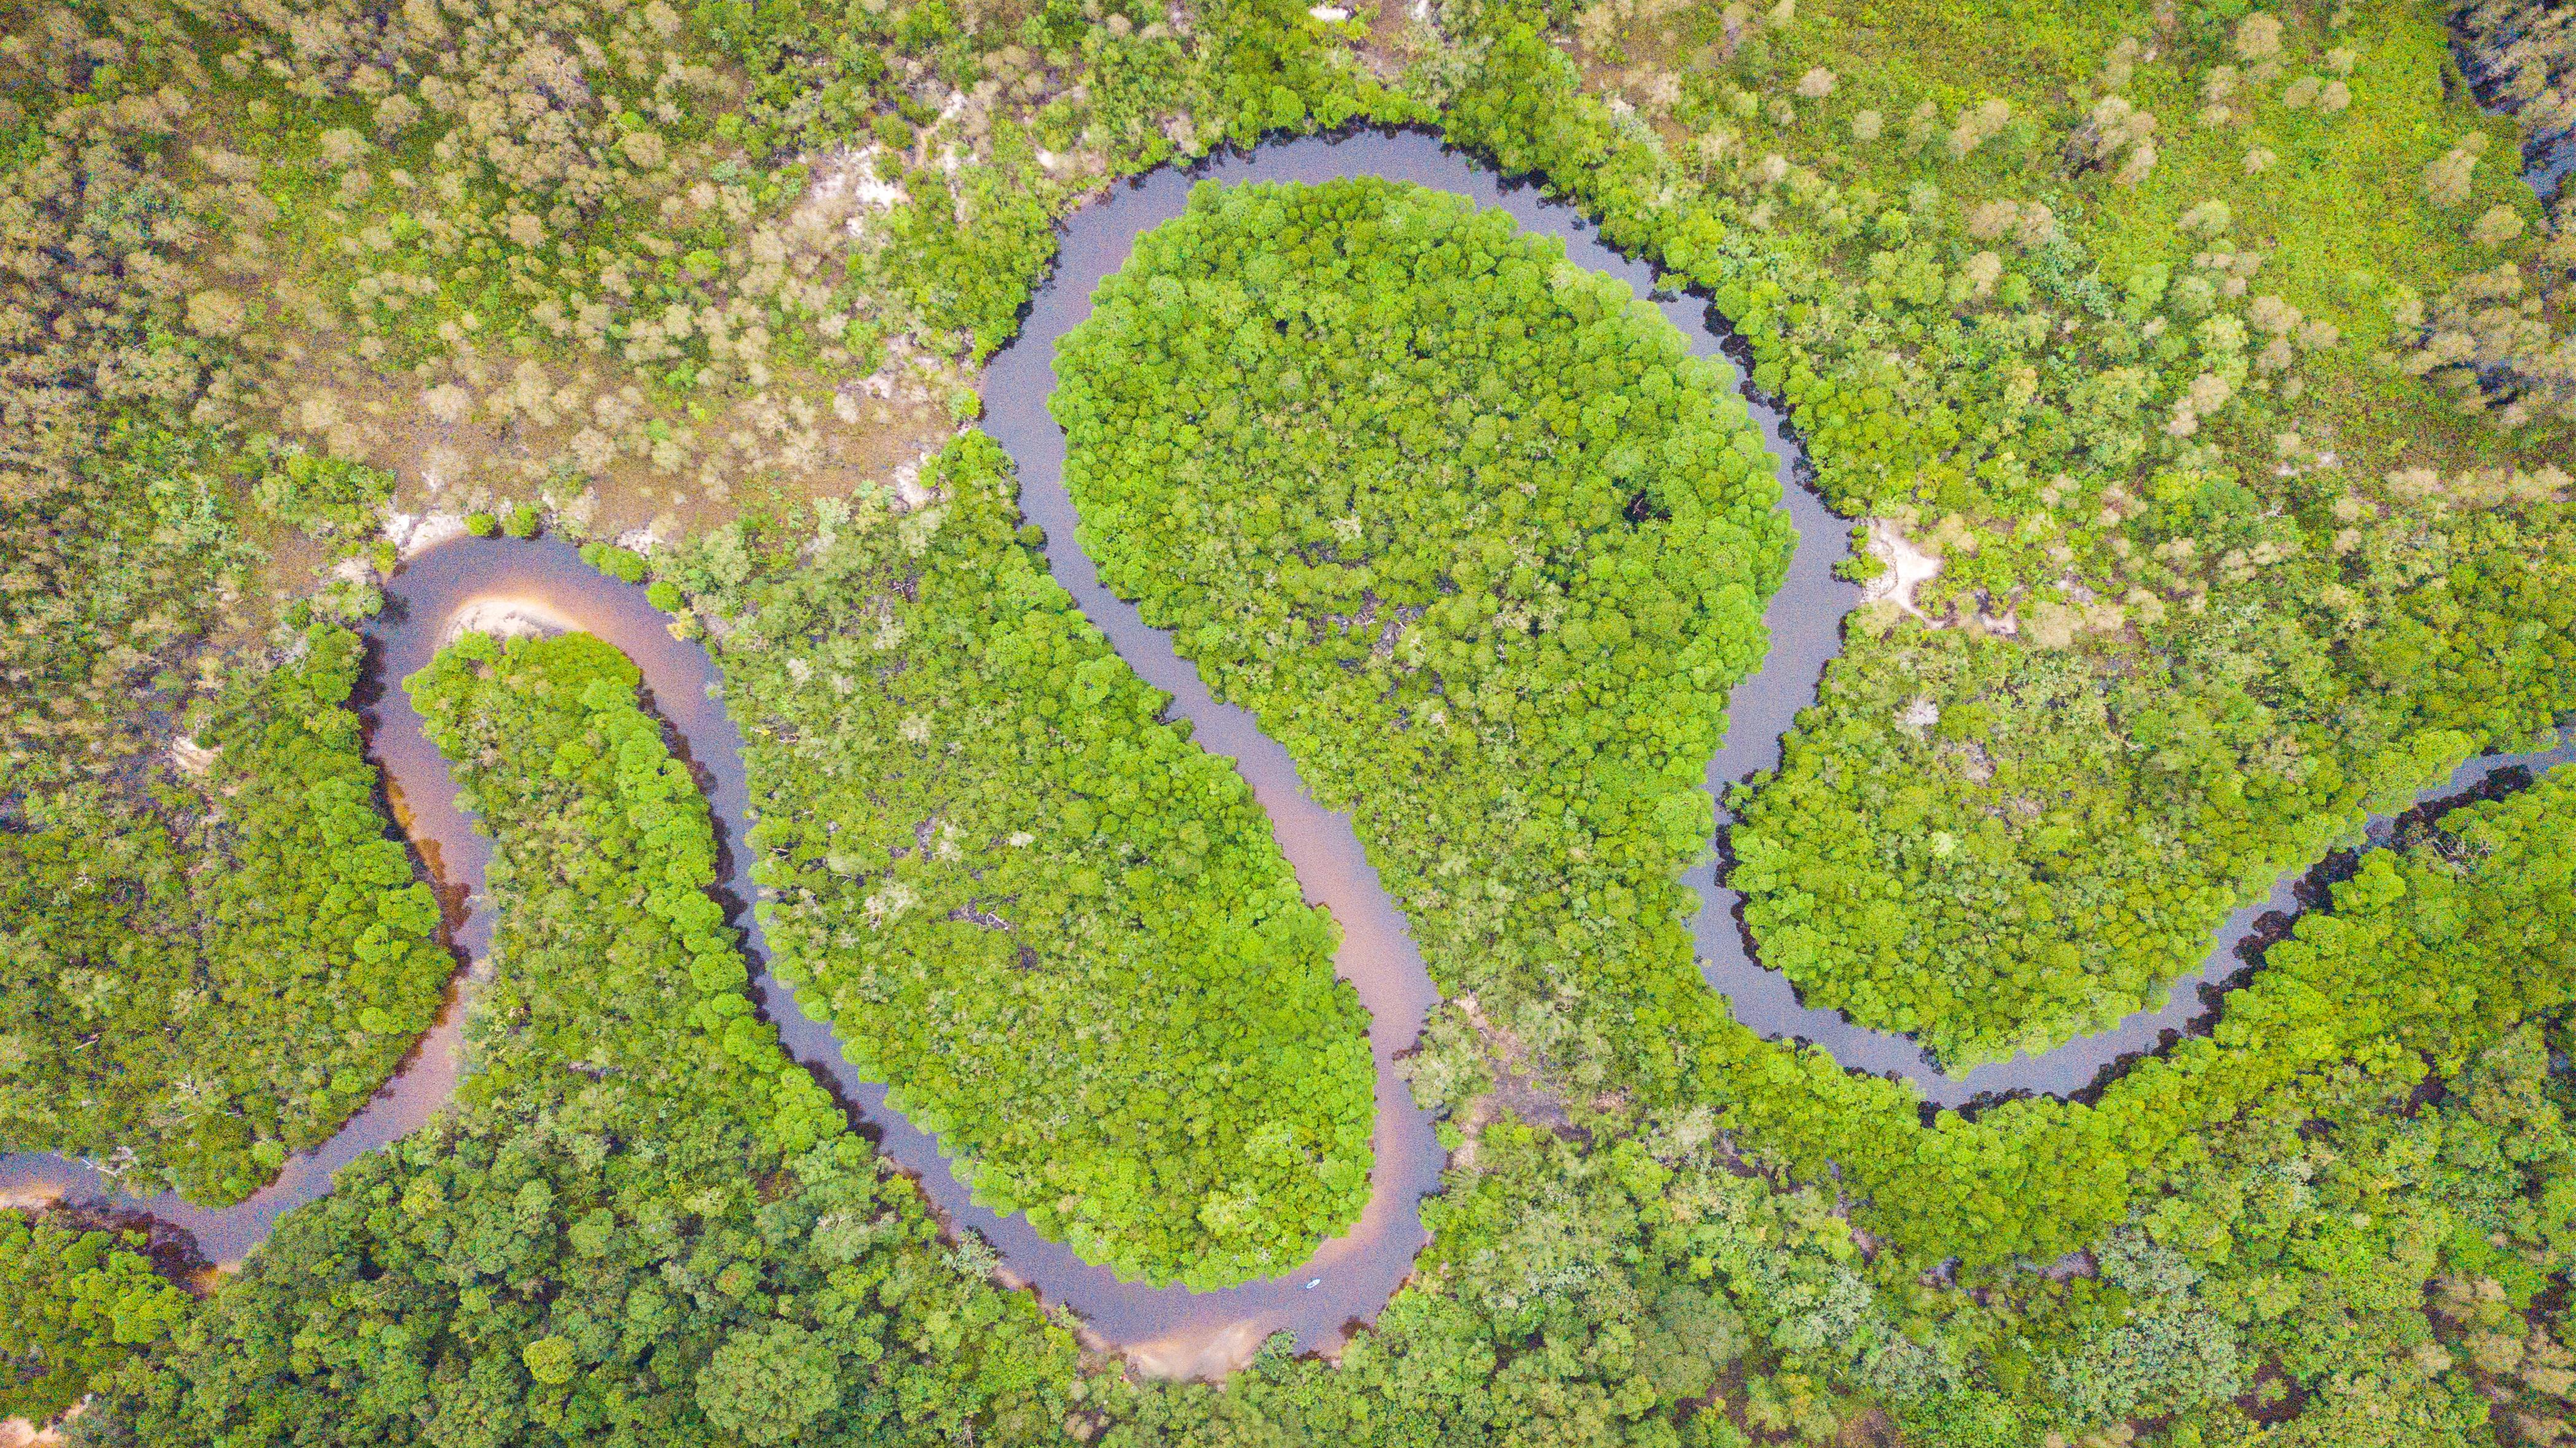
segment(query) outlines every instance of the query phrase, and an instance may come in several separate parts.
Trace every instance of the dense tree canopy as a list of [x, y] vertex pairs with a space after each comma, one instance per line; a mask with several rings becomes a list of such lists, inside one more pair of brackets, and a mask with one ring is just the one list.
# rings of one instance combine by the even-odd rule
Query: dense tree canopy
[[1242, 778], [1159, 717], [1166, 699], [1133, 676], [1017, 535], [1012, 476], [998, 448], [978, 434], [953, 443], [918, 480], [935, 500], [898, 515], [882, 497], [831, 513], [791, 568], [753, 565], [752, 553], [787, 545], [721, 532], [670, 566], [715, 617], [730, 690], [746, 723], [769, 932], [780, 971], [825, 1003], [850, 1060], [962, 1159], [981, 1198], [1125, 1273], [1206, 1286], [1279, 1274], [1354, 1220], [1369, 1191], [1373, 1076], [1362, 1009], [1331, 971], [1335, 927], [1308, 904]]
[[[2011, 7], [1830, 7], [1732, 17], [1715, 7], [1595, 7], [1570, 56], [1488, 6], [1486, 66], [1449, 108], [1449, 135], [1578, 196], [1609, 238], [1707, 290], [1753, 352], [1752, 380], [1788, 407], [1827, 499], [1938, 562], [1934, 577], [1865, 611], [1778, 775], [1740, 801], [1747, 923], [1810, 997], [1877, 1028], [1914, 1031], [1953, 1065], [2045, 1048], [2136, 1010], [2196, 961], [2224, 913], [2315, 858], [2381, 791], [2411, 789], [2447, 767], [2431, 729], [2510, 749], [2576, 705], [2568, 632], [2565, 440], [2536, 388], [2523, 403], [2464, 382], [2474, 425], [2430, 402], [2393, 349], [2429, 344], [2426, 366], [2454, 366], [2467, 319], [2426, 319], [2419, 294], [2457, 285], [2485, 378], [2559, 344], [2532, 339], [2567, 243], [2542, 217], [2509, 165], [2476, 169], [2492, 133], [2511, 133], [2447, 88], [2440, 26], [2396, 7], [2094, 7], [2039, 21]], [[2547, 55], [2550, 30], [2498, 22], [2511, 6], [2478, 6], [2484, 23]], [[2481, 241], [2450, 212], [2475, 205], [2513, 220]], [[2415, 179], [2457, 173], [2461, 196], [2426, 196]], [[1614, 99], [1585, 91], [1610, 65]]]
[[[220, 1203], [346, 1117], [425, 1023], [448, 967], [348, 713], [355, 623], [400, 551], [447, 528], [570, 535], [720, 653], [750, 758], [781, 954], [999, 1203], [1130, 1271], [1208, 1282], [1271, 1269], [1349, 1219], [1370, 1165], [1360, 1021], [1254, 809], [1048, 585], [976, 416], [976, 365], [1011, 337], [1071, 207], [1151, 165], [1351, 121], [1410, 122], [1577, 205], [1611, 242], [1717, 303], [1855, 539], [1847, 571], [1881, 584], [1733, 839], [1750, 927], [1810, 995], [1967, 1062], [2062, 1039], [2158, 994], [2227, 909], [2341, 841], [2370, 802], [2565, 720], [2576, 693], [2568, 452], [2576, 214], [2524, 160], [2566, 154], [2572, 28], [2548, 1], [1478, 0], [1310, 8], [1296, 0], [44, 2], [0, 6], [0, 1146], [59, 1146]], [[65, 1209], [0, 1212], [0, 1418], [88, 1403], [62, 1430], [82, 1444], [1023, 1442], [2073, 1448], [2526, 1448], [2576, 1437], [2569, 779], [2407, 825], [2274, 945], [2216, 1023], [2085, 1095], [1926, 1115], [1909, 1090], [1738, 1028], [1687, 968], [1676, 877], [1708, 832], [1693, 789], [1785, 542], [1729, 386], [1597, 280], [1458, 202], [1377, 183], [1211, 194], [1144, 248], [1064, 359], [1091, 548], [1360, 823], [1451, 995], [1405, 1067], [1453, 1153], [1414, 1278], [1330, 1361], [1271, 1344], [1224, 1386], [1132, 1380], [938, 1229], [757, 1022], [718, 906], [703, 810], [615, 657], [591, 642], [460, 647], [423, 687], [500, 849], [501, 938], [470, 1019], [476, 1069], [452, 1110], [287, 1219], [235, 1274], [164, 1280], [182, 1258]]]
[[0, 1212], [0, 1277], [10, 1288], [0, 1307], [0, 1420], [17, 1418], [43, 1424], [79, 1400], [133, 1350], [161, 1341], [186, 1315], [188, 1297], [159, 1275], [141, 1251], [143, 1234], [96, 1229], [51, 1212], [31, 1218], [16, 1212]]
[[1654, 1006], [1691, 976], [1679, 867], [1707, 853], [1714, 820], [1697, 780], [1724, 727], [1725, 690], [1760, 661], [1762, 601], [1777, 584], [1788, 547], [1771, 461], [1721, 365], [1690, 357], [1682, 337], [1619, 283], [1568, 265], [1559, 246], [1456, 197], [1365, 179], [1320, 185], [1200, 189], [1183, 217], [1148, 234], [1060, 349], [1054, 407], [1069, 436], [1067, 480], [1103, 575], [1207, 673], [1219, 697], [1250, 705], [1327, 803], [1349, 808], [1447, 991], [1507, 983], [1524, 995], [1565, 998], [1603, 1038], [1585, 1071], [1670, 1059]]
[[318, 1145], [371, 1096], [434, 1018], [454, 960], [437, 941], [439, 906], [377, 803], [378, 770], [360, 754], [359, 719], [345, 704], [357, 679], [362, 643], [348, 629], [318, 623], [296, 640], [296, 661], [237, 681], [187, 745], [204, 761], [147, 804], [92, 790], [51, 796], [24, 831], [0, 830], [0, 989], [13, 1004], [0, 1028], [0, 1143], [122, 1161], [136, 1189], [169, 1183], [218, 1205], [248, 1195], [294, 1151]]
[[746, 998], [744, 961], [712, 898], [714, 843], [703, 801], [636, 701], [636, 672], [615, 650], [584, 634], [508, 646], [470, 633], [409, 686], [495, 844], [493, 970], [470, 999], [468, 1077], [455, 1105], [422, 1132], [345, 1169], [334, 1193], [291, 1214], [242, 1274], [189, 1319], [172, 1346], [127, 1378], [122, 1425], [140, 1443], [705, 1441], [713, 1430], [763, 1444], [811, 1435], [925, 1437], [1051, 1422], [1074, 1348], [1027, 1300], [984, 1281], [984, 1258], [944, 1252], [913, 1188], [885, 1173], [822, 1088], [784, 1056]]

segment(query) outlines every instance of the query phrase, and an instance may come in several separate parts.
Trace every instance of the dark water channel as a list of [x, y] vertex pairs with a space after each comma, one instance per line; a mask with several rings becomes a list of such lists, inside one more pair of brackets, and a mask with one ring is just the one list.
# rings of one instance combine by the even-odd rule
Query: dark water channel
[[[1194, 667], [1099, 580], [1062, 483], [1065, 439], [1047, 411], [1056, 341], [1087, 313], [1093, 286], [1124, 263], [1140, 233], [1180, 213], [1196, 181], [1302, 181], [1372, 175], [1457, 192], [1564, 242], [1570, 259], [1650, 291], [1652, 270], [1610, 251], [1580, 214], [1499, 179], [1424, 133], [1289, 142], [1123, 187], [1066, 220], [1056, 274], [1035, 298], [1018, 339], [993, 360], [985, 378], [986, 428], [1019, 463], [1024, 511], [1045, 529], [1051, 571], [1140, 676], [1174, 696], [1170, 714], [1193, 721], [1196, 742], [1235, 761], [1263, 805], [1308, 897], [1329, 907], [1344, 931], [1336, 965], [1368, 1006], [1377, 1075], [1374, 1189], [1358, 1224], [1283, 1277], [1204, 1294], [1128, 1283], [972, 1202], [934, 1139], [885, 1106], [885, 1086], [854, 1079], [828, 1029], [768, 973], [742, 841], [753, 815], [736, 726], [723, 707], [719, 670], [698, 643], [674, 639], [640, 589], [598, 576], [564, 542], [457, 539], [406, 563], [388, 586], [388, 613], [372, 627], [370, 743], [404, 827], [449, 903], [455, 947], [471, 965], [445, 1016], [396, 1078], [327, 1145], [291, 1160], [275, 1183], [237, 1207], [206, 1211], [171, 1196], [127, 1199], [95, 1168], [33, 1153], [0, 1158], [0, 1198], [57, 1197], [142, 1212], [192, 1234], [209, 1260], [235, 1263], [264, 1238], [281, 1212], [325, 1193], [337, 1167], [422, 1125], [454, 1090], [459, 1014], [490, 937], [481, 889], [490, 848], [455, 807], [453, 784], [397, 682], [426, 663], [459, 619], [511, 614], [540, 627], [590, 630], [629, 653], [709, 798], [726, 851], [724, 892], [756, 962], [755, 985], [789, 1052], [821, 1073], [956, 1228], [976, 1231], [999, 1253], [1005, 1277], [1077, 1312], [1097, 1341], [1121, 1347], [1149, 1371], [1222, 1372], [1279, 1329], [1320, 1350], [1375, 1314], [1408, 1273], [1424, 1239], [1417, 1203], [1437, 1186], [1444, 1154], [1395, 1070], [1437, 998], [1400, 913], [1380, 885], [1346, 817], [1316, 805], [1285, 751], [1243, 710], [1215, 703]], [[1936, 1105], [1959, 1105], [1985, 1093], [2077, 1091], [2128, 1055], [2155, 1048], [2206, 1010], [2200, 989], [2240, 970], [2238, 950], [2266, 916], [2295, 909], [2294, 877], [2230, 918], [2200, 976], [2175, 988], [2170, 1004], [2057, 1050], [1952, 1076], [1938, 1072], [1909, 1038], [1860, 1029], [1833, 1012], [1802, 1007], [1790, 982], [1756, 962], [1735, 919], [1739, 898], [1699, 867], [1696, 936], [1706, 979], [1757, 1032], [1810, 1041], [1853, 1070], [1907, 1077]], [[1715, 793], [1779, 762], [1781, 736], [1815, 694], [1859, 591], [1833, 576], [1849, 527], [1795, 479], [1799, 451], [1776, 408], [1755, 402], [1799, 539], [1784, 586], [1768, 607], [1769, 656], [1732, 695], [1730, 741], [1709, 764], [1705, 783]], [[1654, 298], [1699, 355], [1720, 359], [1727, 334], [1701, 300]], [[2494, 768], [2555, 762], [2576, 750], [2473, 764], [2427, 798], [2471, 786]]]

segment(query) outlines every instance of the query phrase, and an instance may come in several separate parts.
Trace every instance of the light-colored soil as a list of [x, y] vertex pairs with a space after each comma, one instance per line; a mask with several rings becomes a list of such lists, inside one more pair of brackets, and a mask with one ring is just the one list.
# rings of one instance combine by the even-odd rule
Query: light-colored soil
[[202, 776], [210, 770], [217, 756], [216, 751], [203, 748], [194, 739], [184, 735], [175, 735], [170, 742], [169, 751], [173, 765], [183, 773], [192, 776]]
[[0, 1448], [45, 1448], [65, 1442], [62, 1424], [79, 1415], [86, 1405], [85, 1401], [72, 1406], [59, 1421], [40, 1429], [25, 1417], [0, 1420]]
[[504, 596], [475, 599], [458, 612], [442, 636], [442, 645], [468, 632], [481, 632], [503, 639], [536, 636], [572, 631], [578, 624], [542, 601]]
[[1873, 518], [1868, 521], [1868, 549], [1886, 565], [1885, 571], [1863, 589], [1864, 604], [1886, 604], [1916, 618], [1930, 621], [1915, 602], [1916, 589], [1938, 575], [1944, 563], [1941, 557], [1918, 546], [1893, 519]]
[[1172, 1339], [1133, 1345], [1122, 1350], [1134, 1370], [1150, 1378], [1216, 1381], [1252, 1360], [1266, 1338], [1257, 1320], [1250, 1320], [1209, 1334], [1191, 1330]]
[[406, 513], [397, 511], [388, 517], [383, 530], [386, 537], [395, 544], [400, 557], [411, 558], [440, 544], [464, 535], [469, 531], [464, 513], [454, 512]]

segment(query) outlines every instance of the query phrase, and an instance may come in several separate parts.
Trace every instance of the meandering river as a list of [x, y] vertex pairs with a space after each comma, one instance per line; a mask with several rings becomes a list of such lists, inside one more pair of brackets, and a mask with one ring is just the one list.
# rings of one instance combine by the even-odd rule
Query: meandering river
[[[387, 612], [369, 628], [368, 739], [400, 821], [449, 906], [453, 942], [469, 965], [443, 1019], [375, 1100], [320, 1149], [292, 1158], [274, 1183], [236, 1207], [203, 1210], [173, 1196], [127, 1199], [95, 1168], [33, 1153], [0, 1158], [0, 1198], [59, 1196], [143, 1212], [193, 1234], [210, 1260], [235, 1263], [264, 1239], [281, 1213], [327, 1192], [337, 1167], [422, 1125], [453, 1093], [459, 1014], [484, 961], [491, 923], [481, 893], [490, 847], [457, 809], [449, 773], [395, 682], [424, 666], [467, 611], [591, 631], [629, 653], [711, 803], [725, 853], [723, 892], [756, 963], [755, 988], [790, 1053], [823, 1075], [955, 1227], [980, 1233], [1000, 1255], [1004, 1276], [1076, 1311], [1093, 1337], [1157, 1372], [1221, 1372], [1281, 1329], [1310, 1349], [1330, 1348], [1385, 1304], [1425, 1241], [1417, 1203], [1437, 1186], [1444, 1154], [1395, 1068], [1438, 998], [1409, 935], [1345, 817], [1316, 805], [1287, 754], [1246, 711], [1214, 702], [1193, 666], [1125, 600], [1108, 593], [1077, 541], [1076, 514], [1062, 484], [1065, 438], [1047, 410], [1056, 342], [1087, 313], [1094, 285], [1124, 263], [1140, 233], [1180, 213], [1198, 180], [1300, 182], [1371, 175], [1459, 193], [1564, 242], [1569, 257], [1650, 295], [1652, 269], [1610, 251], [1580, 214], [1498, 178], [1424, 133], [1289, 142], [1121, 187], [1065, 221], [1055, 274], [1036, 296], [1019, 335], [985, 373], [986, 428], [1019, 463], [1024, 512], [1046, 530], [1049, 568], [1135, 671], [1174, 697], [1170, 715], [1194, 722], [1196, 743], [1234, 760], [1266, 810], [1307, 897], [1329, 907], [1344, 931], [1336, 966], [1368, 1007], [1377, 1075], [1374, 1188], [1359, 1223], [1283, 1277], [1203, 1294], [1120, 1282], [1029, 1227], [974, 1205], [935, 1140], [886, 1107], [884, 1084], [855, 1080], [828, 1028], [769, 973], [742, 841], [754, 816], [736, 725], [723, 707], [720, 670], [698, 643], [674, 639], [639, 587], [602, 578], [561, 541], [452, 540], [404, 564], [387, 587]], [[2296, 875], [2228, 919], [2201, 973], [2175, 986], [2167, 1005], [2046, 1053], [1948, 1076], [1912, 1042], [1800, 1004], [1788, 980], [1759, 966], [1735, 917], [1740, 898], [1701, 867], [1695, 935], [1705, 977], [1752, 1029], [1814, 1043], [1850, 1069], [1910, 1078], [1932, 1105], [1960, 1105], [1989, 1092], [2071, 1093], [2210, 1010], [2203, 990], [2241, 969], [2238, 949], [2267, 913], [2294, 911]], [[1722, 803], [1728, 787], [1779, 762], [1782, 735], [1815, 694], [1859, 591], [1833, 575], [1849, 529], [1797, 480], [1800, 452], [1776, 409], [1754, 400], [1799, 540], [1784, 584], [1767, 609], [1771, 648], [1761, 671], [1733, 691], [1729, 742], [1710, 762], [1704, 781]], [[1722, 358], [1726, 332], [1700, 300], [1651, 298], [1703, 357]], [[2576, 757], [2567, 746], [2548, 753], [2477, 761], [2423, 794], [2432, 799], [2474, 787], [2497, 769], [2542, 766]]]

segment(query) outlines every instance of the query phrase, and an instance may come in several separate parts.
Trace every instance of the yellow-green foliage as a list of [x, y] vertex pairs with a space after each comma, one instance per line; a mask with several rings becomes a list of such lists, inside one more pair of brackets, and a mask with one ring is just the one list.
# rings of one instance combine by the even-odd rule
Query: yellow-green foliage
[[99, 1412], [151, 1444], [226, 1444], [287, 1434], [313, 1441], [747, 1443], [1012, 1437], [1061, 1423], [1077, 1346], [1027, 1298], [984, 1280], [985, 1257], [943, 1250], [916, 1191], [886, 1173], [813, 1077], [782, 1053], [747, 998], [745, 965], [708, 887], [716, 851], [704, 802], [636, 699], [636, 670], [607, 645], [584, 635], [501, 646], [476, 633], [408, 683], [494, 842], [492, 971], [473, 996], [467, 1032], [472, 1069], [456, 1103], [418, 1134], [343, 1168], [332, 1195], [302, 1207]]
[[1697, 780], [1724, 726], [1725, 691], [1760, 659], [1762, 602], [1778, 582], [1788, 544], [1770, 458], [1720, 366], [1688, 356], [1683, 337], [1618, 283], [1568, 264], [1561, 247], [1452, 196], [1369, 180], [1198, 190], [1185, 216], [1148, 234], [1060, 349], [1053, 408], [1069, 433], [1067, 480], [1103, 574], [1206, 671], [1218, 696], [1250, 705], [1324, 801], [1348, 808], [1447, 991], [1501, 983], [1566, 1000], [1599, 1036], [1581, 1071], [1670, 1069], [1657, 1013], [1675, 993], [1695, 996], [1678, 870], [1706, 850], [1713, 819]]
[[0, 1301], [0, 1417], [29, 1420], [41, 1428], [104, 1382], [116, 1365], [134, 1351], [161, 1342], [184, 1317], [189, 1301], [183, 1292], [159, 1276], [138, 1249], [145, 1245], [141, 1234], [88, 1229], [51, 1212], [30, 1217], [17, 1212], [0, 1212], [0, 1280], [8, 1289]]
[[1159, 718], [1166, 699], [1130, 673], [1019, 537], [1008, 462], [986, 437], [953, 443], [919, 479], [938, 501], [896, 516], [875, 499], [830, 513], [797, 570], [751, 579], [727, 565], [740, 543], [723, 535], [666, 566], [724, 626], [728, 687], [745, 719], [771, 937], [781, 971], [827, 1009], [852, 1064], [966, 1160], [979, 1197], [1123, 1272], [1205, 1286], [1280, 1273], [1355, 1219], [1369, 1192], [1373, 1073], [1357, 996], [1332, 976], [1333, 926], [1307, 903], [1242, 777]]
[[96, 1157], [130, 1156], [132, 1188], [172, 1185], [216, 1205], [248, 1195], [293, 1152], [318, 1145], [371, 1096], [433, 1019], [454, 960], [436, 941], [439, 907], [376, 802], [377, 772], [359, 751], [359, 718], [345, 706], [357, 678], [361, 643], [347, 630], [320, 624], [301, 638], [302, 659], [237, 688], [196, 743], [213, 751], [203, 779], [164, 792], [169, 818], [89, 792], [54, 799], [27, 830], [0, 831], [0, 914], [16, 944], [0, 956], [0, 991], [12, 1004], [0, 1033], [0, 1142]]
[[[1753, 381], [1789, 402], [1826, 497], [1939, 553], [1939, 575], [1914, 590], [1915, 620], [1890, 605], [1868, 611], [1776, 778], [1740, 804], [1748, 922], [1802, 985], [1874, 1027], [1914, 1030], [1953, 1064], [2044, 1048], [2137, 1008], [2194, 962], [2223, 912], [2309, 860], [2408, 759], [2435, 764], [2421, 731], [2462, 728], [2477, 746], [2513, 747], [2576, 700], [2555, 573], [2570, 521], [2544, 397], [2496, 430], [2465, 427], [2373, 341], [2424, 320], [2417, 293], [2470, 264], [2469, 214], [2517, 187], [2495, 164], [2470, 172], [2458, 216], [2413, 193], [2348, 213], [2337, 177], [2402, 167], [2408, 189], [2484, 121], [2436, 86], [2442, 31], [2423, 16], [2375, 8], [2277, 26], [2196, 9], [2159, 20], [2113, 8], [1935, 36], [1953, 17], [1913, 7], [1820, 5], [1764, 14], [1636, 8], [1626, 30], [1582, 31], [1595, 63], [1625, 34], [1623, 85], [1710, 144], [1679, 148], [1576, 90], [1577, 64], [1525, 34], [1496, 35], [1482, 77], [1452, 105], [1452, 130], [1515, 168], [1546, 169], [1602, 213], [1605, 234], [1708, 288], [1754, 351]], [[2360, 86], [2375, 55], [2397, 78], [2337, 111], [2319, 75]], [[2272, 153], [2263, 171], [2220, 165], [2219, 139]], [[1877, 142], [1851, 142], [1841, 122], [1869, 110], [1892, 126]], [[2164, 85], [2198, 104], [2146, 128]], [[2457, 325], [2511, 341], [2481, 303]], [[2009, 639], [1984, 645], [1935, 635], [1941, 625]], [[1639, 60], [1641, 35], [1682, 48]], [[2320, 244], [2345, 264], [2325, 285]]]

